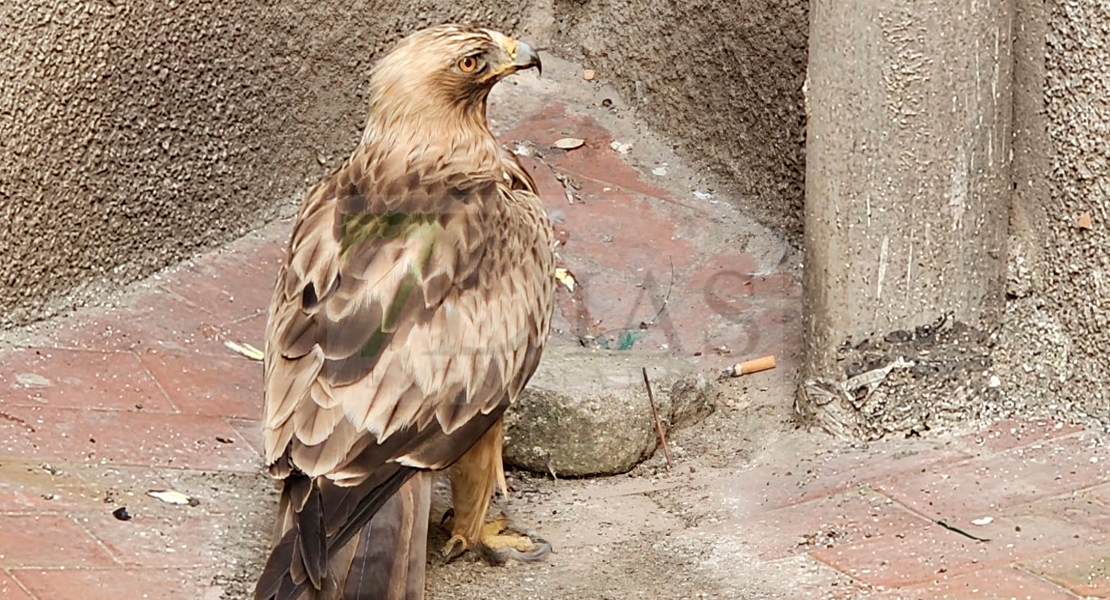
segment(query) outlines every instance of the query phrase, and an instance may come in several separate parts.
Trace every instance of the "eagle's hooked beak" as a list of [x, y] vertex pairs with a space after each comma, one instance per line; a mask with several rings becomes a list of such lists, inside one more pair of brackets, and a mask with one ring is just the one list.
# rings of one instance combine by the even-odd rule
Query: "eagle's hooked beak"
[[542, 74], [542, 63], [538, 52], [526, 43], [495, 32], [489, 32], [501, 46], [509, 60], [493, 72], [493, 76], [498, 78], [521, 70], [535, 67], [538, 74]]
[[538, 52], [525, 42], [517, 42], [516, 47], [516, 54], [512, 65], [515, 70], [521, 70], [534, 67], [537, 71], [537, 75], [542, 75], [542, 62]]

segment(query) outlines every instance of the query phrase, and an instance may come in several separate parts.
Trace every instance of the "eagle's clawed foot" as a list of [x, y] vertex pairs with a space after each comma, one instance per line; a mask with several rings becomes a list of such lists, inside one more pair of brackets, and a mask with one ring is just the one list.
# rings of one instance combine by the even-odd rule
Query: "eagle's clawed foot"
[[[532, 562], [544, 560], [552, 551], [550, 543], [541, 538], [519, 530], [503, 513], [482, 527], [479, 538], [472, 542], [460, 533], [456, 533], [450, 538], [441, 551], [446, 563], [462, 555], [468, 550], [473, 549], [489, 564], [495, 566], [502, 566], [511, 559], [523, 562]], [[448, 513], [444, 520], [451, 518]]]

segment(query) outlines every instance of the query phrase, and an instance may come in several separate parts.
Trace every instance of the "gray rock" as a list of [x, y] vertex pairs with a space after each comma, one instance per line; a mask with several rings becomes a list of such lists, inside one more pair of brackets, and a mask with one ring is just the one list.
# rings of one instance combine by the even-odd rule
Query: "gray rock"
[[716, 394], [716, 380], [711, 374], [699, 371], [680, 359], [640, 353], [549, 347], [535, 375], [524, 392], [507, 414], [504, 457], [507, 464], [535, 472], [547, 473], [549, 464], [558, 476], [608, 475], [626, 472], [653, 453], [659, 444], [650, 407], [640, 368], [647, 367], [658, 412], [665, 431], [694, 424], [713, 411]]

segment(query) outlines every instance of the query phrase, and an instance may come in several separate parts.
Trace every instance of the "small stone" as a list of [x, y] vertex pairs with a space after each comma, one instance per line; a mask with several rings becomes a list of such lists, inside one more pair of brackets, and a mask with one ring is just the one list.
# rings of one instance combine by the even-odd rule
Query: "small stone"
[[656, 451], [659, 443], [640, 367], [646, 366], [660, 420], [666, 432], [698, 422], [713, 410], [715, 380], [681, 359], [636, 352], [596, 351], [577, 348], [549, 347], [529, 385], [507, 413], [504, 457], [507, 464], [541, 474], [554, 470], [560, 477], [573, 476], [609, 475], [627, 472]]
[[583, 79], [587, 81], [592, 81], [596, 78], [596, 74], [595, 70], [591, 69], [585, 69], [583, 72]]
[[1082, 229], [1092, 229], [1093, 225], [1093, 220], [1091, 215], [1089, 212], [1085, 212], [1080, 215], [1077, 221], [1077, 226]]

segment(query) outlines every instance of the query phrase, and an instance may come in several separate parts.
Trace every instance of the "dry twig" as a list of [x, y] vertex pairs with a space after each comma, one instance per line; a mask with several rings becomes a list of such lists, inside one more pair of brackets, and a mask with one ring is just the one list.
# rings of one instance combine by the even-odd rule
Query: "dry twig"
[[658, 413], [654, 400], [652, 391], [646, 370], [646, 367], [642, 367], [642, 373], [650, 404], [657, 434], [660, 440], [668, 466], [673, 466], [673, 461], [662, 425]]

